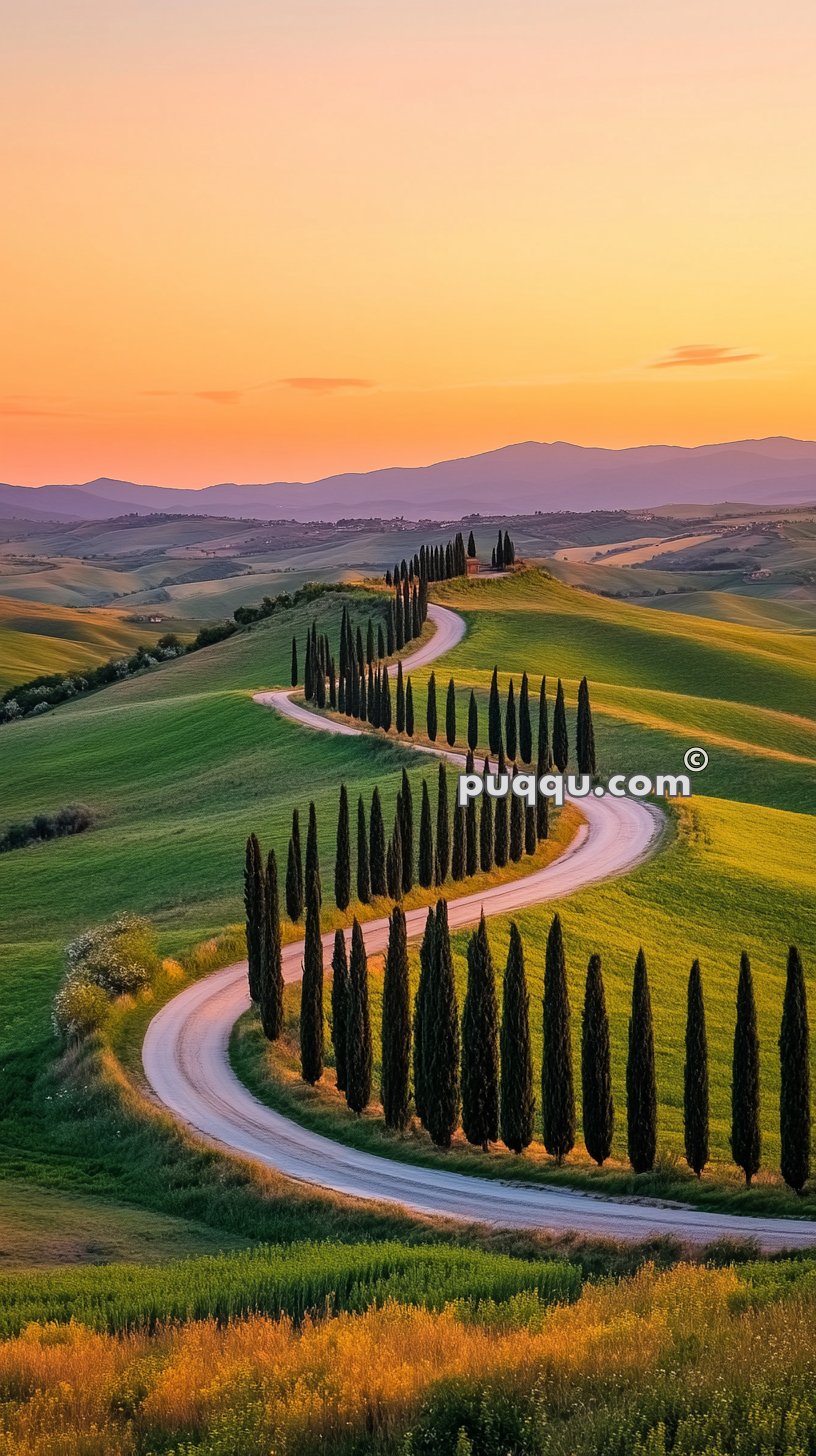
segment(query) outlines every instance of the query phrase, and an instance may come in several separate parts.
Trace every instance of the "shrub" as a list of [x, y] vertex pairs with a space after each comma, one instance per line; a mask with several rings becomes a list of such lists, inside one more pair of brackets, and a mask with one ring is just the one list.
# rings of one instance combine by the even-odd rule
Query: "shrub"
[[145, 919], [124, 912], [111, 922], [86, 930], [66, 947], [67, 968], [62, 985], [54, 1001], [53, 1018], [56, 1029], [67, 1039], [78, 1039], [98, 1029], [112, 998], [137, 991], [148, 984], [160, 965], [152, 929]]
[[101, 1028], [110, 1003], [108, 995], [100, 986], [81, 979], [67, 979], [54, 999], [53, 1016], [55, 1028], [66, 1040], [79, 1040]]
[[[31, 843], [74, 835], [89, 829], [94, 823], [94, 812], [85, 805], [68, 805], [51, 814], [37, 814], [29, 821], [11, 825], [0, 837], [0, 853], [22, 848]], [[47, 708], [47, 704], [43, 703], [34, 709], [35, 713]]]

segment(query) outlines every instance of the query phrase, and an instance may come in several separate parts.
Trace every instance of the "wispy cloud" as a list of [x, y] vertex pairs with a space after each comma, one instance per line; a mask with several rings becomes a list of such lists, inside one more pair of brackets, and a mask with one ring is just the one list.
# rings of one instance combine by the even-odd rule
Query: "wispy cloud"
[[379, 387], [375, 381], [358, 377], [342, 376], [296, 376], [276, 379], [243, 387], [193, 390], [148, 389], [140, 391], [141, 397], [158, 398], [192, 398], [219, 405], [235, 404], [249, 394], [265, 391], [290, 390], [318, 395], [369, 390]]
[[701, 344], [690, 344], [675, 348], [667, 355], [653, 362], [650, 367], [656, 369], [690, 366], [695, 367], [700, 366], [730, 364], [750, 361], [763, 357], [757, 352], [749, 352], [730, 347]]
[[346, 391], [369, 390], [375, 388], [375, 381], [368, 379], [353, 377], [336, 377], [307, 376], [283, 378], [276, 382], [280, 385], [295, 390], [322, 394]]

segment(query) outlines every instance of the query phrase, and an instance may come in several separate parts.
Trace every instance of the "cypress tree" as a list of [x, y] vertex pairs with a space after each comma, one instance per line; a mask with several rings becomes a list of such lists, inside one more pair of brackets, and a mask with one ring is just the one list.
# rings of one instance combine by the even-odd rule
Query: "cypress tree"
[[389, 601], [388, 611], [386, 619], [386, 651], [385, 655], [389, 657], [393, 656], [395, 649], [395, 628], [394, 605], [393, 601]]
[[347, 1060], [346, 1053], [349, 988], [349, 976], [345, 937], [342, 929], [336, 929], [332, 961], [332, 993], [331, 997], [332, 1019], [331, 1032], [334, 1051], [337, 1090], [346, 1091], [347, 1075]]
[[299, 681], [298, 668], [297, 640], [294, 633], [292, 637], [291, 658], [291, 683], [292, 687], [296, 687]]
[[[493, 801], [488, 795], [483, 788], [480, 821], [480, 867], [483, 872], [489, 872], [494, 866], [494, 830]], [[489, 763], [485, 757], [483, 776], [485, 781], [489, 772]]]
[[406, 681], [405, 698], [405, 729], [406, 735], [412, 738], [414, 734], [415, 723], [412, 685], [410, 676], [408, 676]]
[[503, 551], [505, 567], [509, 567], [513, 564], [515, 557], [514, 549], [508, 532], [505, 529], [503, 545]]
[[473, 530], [469, 532], [467, 547], [467, 555], [473, 560], [476, 556], [476, 548]]
[[265, 1036], [270, 1040], [275, 1040], [279, 1037], [283, 1023], [283, 982], [281, 956], [281, 935], [277, 863], [274, 850], [270, 850], [267, 859], [265, 890], [265, 926], [264, 951], [258, 1001], [261, 1021]]
[[346, 785], [341, 783], [336, 841], [335, 878], [335, 902], [338, 909], [344, 910], [348, 907], [351, 897], [351, 859], [349, 809]]
[[459, 1082], [460, 1038], [458, 1009], [448, 924], [447, 903], [442, 899], [437, 903], [434, 941], [434, 972], [430, 989], [428, 1011], [428, 1032], [423, 1053], [426, 1082], [426, 1124], [431, 1137], [437, 1146], [448, 1148], [459, 1120]]
[[597, 770], [594, 731], [587, 679], [584, 675], [579, 686], [578, 699], [576, 739], [576, 749], [579, 774], [594, 776]]
[[314, 700], [318, 708], [323, 709], [326, 705], [326, 680], [322, 664], [318, 663], [313, 668]]
[[386, 1126], [402, 1132], [410, 1121], [409, 1104], [410, 1044], [411, 1040], [409, 978], [406, 919], [401, 908], [395, 905], [390, 918], [388, 948], [385, 964], [382, 1010], [382, 1069], [381, 1094]]
[[318, 904], [322, 903], [322, 888], [319, 864], [319, 857], [315, 806], [312, 800], [309, 806], [305, 867], [305, 878], [306, 896], [308, 897], [309, 884], [311, 877], [315, 880], [317, 888]]
[[334, 657], [331, 657], [329, 667], [329, 706], [333, 709], [337, 710], [337, 688], [335, 662]]
[[395, 630], [395, 643], [396, 651], [401, 651], [405, 644], [404, 620], [401, 591], [397, 590], [395, 595], [394, 606]]
[[371, 665], [368, 671], [368, 720], [372, 726], [377, 727], [381, 726], [380, 693], [380, 673]]
[[570, 1022], [570, 1010], [562, 930], [560, 918], [556, 913], [551, 925], [546, 948], [543, 1005], [542, 1121], [544, 1146], [559, 1164], [574, 1146], [576, 1125]]
[[428, 739], [432, 742], [436, 741], [437, 731], [437, 712], [435, 674], [432, 670], [428, 681], [427, 694], [427, 711], [426, 718]]
[[349, 974], [349, 986], [346, 1043], [346, 1098], [348, 1107], [359, 1115], [370, 1102], [372, 1071], [372, 1043], [370, 1023], [367, 958], [362, 932], [356, 917], [353, 922]]
[[356, 629], [355, 644], [355, 654], [359, 672], [361, 676], [365, 673], [366, 659], [363, 643], [362, 631], [359, 623]]
[[[507, 796], [503, 795], [495, 800], [495, 838], [494, 857], [495, 865], [501, 869], [508, 863], [509, 843], [509, 809]], [[498, 774], [499, 779], [507, 773], [503, 749], [499, 749]]]
[[507, 758], [511, 763], [515, 760], [517, 752], [517, 722], [513, 679], [511, 678], [509, 684], [505, 717], [505, 737]]
[[420, 1121], [425, 1125], [427, 1104], [424, 1053], [426, 1035], [430, 1036], [429, 1017], [429, 1001], [435, 961], [435, 911], [429, 907], [420, 953], [420, 975], [414, 1005], [413, 1030], [413, 1075], [415, 1108]]
[[786, 982], [779, 1044], [780, 1060], [780, 1108], [781, 1172], [784, 1180], [796, 1193], [800, 1193], [810, 1173], [810, 1140], [811, 1136], [809, 1027], [805, 983], [801, 959], [797, 947], [790, 946], [788, 956]]
[[413, 633], [413, 621], [411, 595], [411, 591], [408, 579], [406, 574], [403, 584], [402, 598], [403, 600], [403, 617], [405, 642], [407, 643], [412, 639]]
[[357, 872], [356, 879], [358, 900], [364, 904], [369, 903], [371, 898], [371, 885], [367, 823], [363, 799], [361, 794], [358, 799], [357, 828]]
[[[465, 809], [465, 864], [466, 874], [469, 878], [477, 873], [479, 860], [479, 826], [477, 816], [476, 800], [471, 797]], [[473, 754], [469, 749], [467, 759], [467, 773], [474, 773]]]
[[533, 1135], [535, 1108], [532, 1056], [529, 1020], [529, 996], [527, 988], [522, 941], [516, 923], [511, 921], [509, 950], [503, 981], [502, 1016], [500, 1040], [501, 1086], [501, 1109], [500, 1131], [501, 1139], [510, 1150], [519, 1154], [531, 1143]]
[[582, 1114], [584, 1141], [589, 1156], [601, 1167], [610, 1154], [614, 1130], [614, 1109], [611, 1073], [610, 1035], [600, 955], [594, 954], [589, 959], [586, 979], [582, 1023]]
[[699, 1179], [709, 1157], [709, 1098], [708, 1053], [703, 992], [699, 961], [694, 959], [688, 980], [684, 1078], [684, 1129], [686, 1161]]
[[319, 885], [316, 875], [307, 875], [306, 888], [306, 916], [300, 1014], [300, 1036], [301, 1072], [303, 1080], [313, 1085], [322, 1077], [324, 1062], [323, 989], [323, 951], [320, 930], [320, 908]]
[[502, 737], [501, 714], [497, 676], [497, 667], [494, 666], [490, 687], [488, 717], [488, 740], [491, 754], [498, 755], [502, 745]]
[[562, 681], [558, 678], [553, 723], [553, 739], [552, 750], [554, 763], [560, 773], [564, 773], [567, 767], [568, 759], [568, 739], [564, 695]]
[[266, 923], [265, 890], [260, 846], [256, 835], [251, 833], [246, 844], [244, 883], [244, 900], [246, 916], [246, 934], [249, 994], [252, 1001], [257, 1004], [260, 998], [266, 941]]
[[436, 846], [435, 863], [437, 883], [443, 883], [447, 879], [450, 867], [450, 856], [451, 850], [450, 837], [448, 791], [446, 765], [441, 759], [438, 766], [438, 781]]
[[528, 676], [525, 670], [523, 674], [519, 700], [518, 725], [518, 742], [520, 758], [524, 764], [530, 764], [532, 760], [532, 729], [530, 713]]
[[491, 567], [493, 570], [497, 570], [496, 553], [496, 549], [494, 545], [491, 551]]
[[540, 687], [539, 702], [537, 753], [538, 764], [545, 766], [539, 768], [539, 774], [547, 773], [550, 762], [549, 731], [548, 726], [548, 710], [546, 692], [546, 677], [542, 676]]
[[402, 660], [398, 662], [396, 689], [396, 732], [402, 734], [405, 730], [405, 692], [403, 675]]
[[455, 744], [457, 731], [456, 718], [456, 701], [454, 680], [451, 676], [448, 686], [446, 701], [446, 737], [448, 744], [451, 748]]
[[303, 913], [304, 901], [304, 889], [299, 822], [299, 811], [295, 809], [292, 816], [292, 826], [287, 867], [286, 893], [287, 911], [293, 922], [297, 922]]
[[536, 809], [524, 803], [524, 851], [527, 856], [534, 855], [537, 845]]
[[311, 701], [314, 693], [313, 676], [313, 668], [311, 646], [311, 634], [307, 632], [304, 663], [304, 695], [307, 701]]
[[346, 711], [346, 701], [345, 697], [346, 691], [346, 684], [344, 676], [341, 674], [338, 679], [337, 696], [337, 711], [344, 715]]
[[400, 812], [399, 820], [401, 841], [402, 881], [403, 891], [408, 892], [412, 888], [414, 880], [414, 841], [412, 788], [405, 769], [403, 767], [400, 796]]
[[392, 709], [389, 678], [387, 669], [383, 668], [381, 676], [380, 701], [380, 712], [381, 726], [386, 733], [390, 730], [392, 722]]
[[402, 869], [402, 840], [399, 820], [401, 811], [400, 796], [398, 795], [395, 823], [386, 853], [386, 878], [389, 897], [397, 903], [401, 900], [403, 892]]
[[[510, 806], [509, 849], [510, 860], [515, 864], [521, 860], [524, 849], [525, 818], [523, 801], [517, 794], [511, 791]], [[518, 771], [514, 768], [512, 777], [514, 781]]]
[[456, 804], [453, 810], [453, 836], [451, 860], [451, 878], [458, 883], [465, 877], [466, 861], [466, 831], [465, 812], [464, 808]]
[[366, 644], [366, 663], [371, 664], [374, 660], [374, 638], [373, 623], [370, 615], [367, 621]]
[[412, 593], [412, 631], [414, 639], [420, 635], [422, 624], [422, 614], [420, 608], [420, 595], [418, 586], [414, 585]]
[[483, 913], [477, 931], [472, 934], [468, 947], [468, 977], [462, 1019], [461, 1072], [461, 1093], [462, 1127], [468, 1141], [488, 1152], [489, 1143], [498, 1138], [498, 1014], [495, 985], [495, 976]]
[[433, 835], [430, 803], [427, 786], [427, 782], [423, 778], [419, 839], [418, 870], [418, 882], [424, 888], [428, 888], [433, 884], [434, 876], [434, 854]]
[[379, 788], [375, 786], [372, 797], [369, 833], [369, 863], [371, 890], [372, 896], [384, 896], [387, 890], [386, 873], [386, 847], [384, 823]]
[[636, 1174], [651, 1171], [655, 1162], [657, 1133], [657, 1100], [652, 1012], [645, 957], [642, 948], [638, 951], [634, 975], [626, 1073], [628, 1150], [630, 1162]]
[[475, 693], [471, 688], [468, 711], [467, 738], [468, 746], [471, 751], [475, 751], [478, 744], [478, 711]]
[[746, 1184], [750, 1188], [753, 1176], [759, 1171], [761, 1152], [760, 1100], [760, 1053], [751, 967], [747, 953], [742, 951], [736, 1003], [736, 1019], [733, 1046], [732, 1069], [732, 1111], [731, 1146], [734, 1162], [744, 1173]]
[[496, 569], [500, 571], [504, 570], [504, 545], [501, 531], [499, 531], [495, 551], [495, 563]]

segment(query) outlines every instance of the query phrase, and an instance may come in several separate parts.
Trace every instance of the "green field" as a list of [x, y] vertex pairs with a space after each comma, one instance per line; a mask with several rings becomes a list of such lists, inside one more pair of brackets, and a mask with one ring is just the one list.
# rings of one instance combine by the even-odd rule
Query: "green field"
[[109, 609], [91, 608], [81, 610], [54, 606], [38, 601], [27, 604], [13, 598], [0, 596], [0, 692], [38, 676], [81, 671], [120, 656], [131, 655], [140, 644], [148, 646], [169, 630], [178, 629], [179, 623], [169, 621], [160, 625], [128, 621], [122, 612]]

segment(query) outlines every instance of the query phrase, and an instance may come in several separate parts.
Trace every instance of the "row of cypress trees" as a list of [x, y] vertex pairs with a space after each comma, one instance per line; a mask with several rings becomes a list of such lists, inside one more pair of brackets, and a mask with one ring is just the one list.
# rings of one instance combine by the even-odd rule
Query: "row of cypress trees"
[[[502, 709], [498, 683], [498, 669], [494, 666], [488, 700], [488, 742], [491, 753], [497, 756], [503, 749], [509, 762], [533, 763], [533, 736], [528, 673], [523, 673], [517, 701], [513, 678], [509, 682], [505, 705]], [[554, 706], [552, 744], [549, 739], [549, 714], [545, 676], [540, 682], [536, 763], [539, 777], [554, 765], [561, 773], [566, 771], [569, 761], [569, 743], [563, 682], [558, 679]], [[576, 754], [579, 773], [594, 776], [597, 771], [595, 736], [587, 678], [583, 677], [579, 686], [576, 719]], [[445, 696], [445, 738], [450, 747], [455, 746], [458, 735], [456, 684], [450, 677]], [[435, 743], [439, 730], [436, 675], [432, 670], [428, 682], [426, 709], [426, 731], [430, 740]], [[468, 704], [466, 734], [468, 747], [474, 751], [479, 741], [479, 716], [475, 691], [471, 689]]]
[[[394, 586], [402, 582], [425, 582], [451, 579], [466, 574], [466, 549], [462, 533], [458, 532], [454, 538], [443, 545], [424, 544], [408, 561], [404, 558], [393, 569], [386, 572], [385, 579], [387, 585]], [[475, 545], [471, 531], [468, 545], [473, 544], [473, 550], [467, 553], [475, 557]]]
[[246, 844], [244, 891], [248, 961], [248, 978], [250, 997], [258, 1007], [265, 1035], [272, 1041], [280, 1035], [283, 1019], [283, 984], [281, 950], [281, 932], [277, 865], [274, 850], [269, 850], [265, 864], [257, 836], [251, 833]]
[[[304, 668], [303, 675], [304, 696], [321, 708], [329, 707], [345, 714], [373, 722], [369, 706], [373, 692], [388, 692], [385, 660], [419, 635], [427, 615], [427, 582], [411, 585], [407, 580], [398, 584], [393, 601], [389, 602], [384, 622], [376, 624], [369, 615], [364, 635], [361, 623], [353, 630], [348, 609], [344, 604], [339, 631], [339, 657], [336, 665], [327, 633], [318, 634], [316, 621], [308, 629], [303, 655]], [[293, 687], [299, 684], [299, 657], [297, 639], [293, 634], [291, 652], [291, 683]]]
[[491, 565], [494, 570], [502, 571], [511, 568], [515, 562], [515, 546], [507, 531], [499, 530], [496, 545], [492, 548]]

